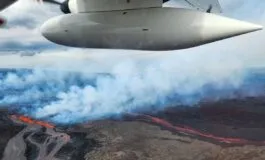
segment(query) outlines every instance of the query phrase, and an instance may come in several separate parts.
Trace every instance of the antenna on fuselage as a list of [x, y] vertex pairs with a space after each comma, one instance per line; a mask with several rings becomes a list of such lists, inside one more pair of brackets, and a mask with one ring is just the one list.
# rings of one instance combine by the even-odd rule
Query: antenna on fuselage
[[206, 12], [209, 13], [213, 12], [212, 11], [213, 7], [214, 6], [210, 5]]

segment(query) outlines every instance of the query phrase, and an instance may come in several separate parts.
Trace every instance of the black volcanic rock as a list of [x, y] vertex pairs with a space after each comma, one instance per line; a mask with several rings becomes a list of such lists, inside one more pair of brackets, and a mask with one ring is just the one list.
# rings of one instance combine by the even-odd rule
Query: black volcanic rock
[[[137, 159], [142, 160], [162, 160], [160, 159], [169, 160], [203, 160], [208, 159], [221, 160], [225, 159], [229, 160], [240, 159], [262, 159], [265, 155], [265, 97], [259, 97], [253, 98], [223, 100], [215, 102], [203, 102], [195, 107], [172, 107], [157, 113], [143, 115], [137, 114], [124, 116], [124, 119], [115, 120], [115, 119], [104, 120], [81, 124], [70, 126], [63, 126], [56, 129], [46, 128], [34, 125], [19, 123], [10, 119], [9, 113], [5, 110], [1, 110], [0, 125], [2, 132], [0, 132], [0, 145], [2, 153], [6, 150], [10, 149], [7, 144], [9, 140], [22, 136], [26, 146], [24, 156], [28, 159], [35, 159], [40, 156], [41, 149], [48, 154], [54, 152], [53, 158], [60, 160], [133, 160]], [[15, 144], [15, 141], [9, 144]]]

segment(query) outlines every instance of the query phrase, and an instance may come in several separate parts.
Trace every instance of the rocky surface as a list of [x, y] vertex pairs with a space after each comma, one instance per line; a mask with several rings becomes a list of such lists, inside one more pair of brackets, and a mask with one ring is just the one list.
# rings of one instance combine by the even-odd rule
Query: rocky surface
[[101, 142], [102, 146], [86, 154], [86, 160], [136, 160], [134, 159], [142, 160], [195, 160], [233, 160], [237, 159], [238, 160], [255, 159], [260, 160], [265, 158], [265, 146], [248, 145], [232, 146], [225, 146], [200, 140], [195, 137], [179, 135], [166, 130], [163, 130], [159, 127], [140, 122], [104, 122], [104, 125], [95, 129], [93, 133], [88, 135], [97, 139]]
[[4, 110], [1, 111], [0, 126], [0, 151], [4, 160], [14, 159], [45, 160], [135, 160], [205, 160], [258, 160], [265, 159], [265, 97], [251, 98], [202, 103], [195, 107], [181, 107], [177, 108], [173, 107], [155, 114], [133, 115], [125, 115], [123, 119], [115, 120], [111, 119], [70, 126], [55, 126], [39, 121], [27, 119], [12, 115]]

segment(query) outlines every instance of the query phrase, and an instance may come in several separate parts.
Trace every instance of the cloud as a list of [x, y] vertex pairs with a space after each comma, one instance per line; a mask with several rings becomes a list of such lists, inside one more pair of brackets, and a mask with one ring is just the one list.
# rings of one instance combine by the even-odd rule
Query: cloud
[[79, 71], [46, 70], [38, 69], [31, 71], [23, 71], [5, 73], [0, 82], [1, 89], [3, 93], [0, 104], [14, 106], [19, 105], [18, 109], [24, 113], [37, 118], [44, 118], [59, 123], [73, 123], [104, 118], [126, 112], [139, 112], [149, 110], [155, 111], [174, 104], [195, 104], [203, 99], [213, 95], [211, 90], [220, 90], [221, 93], [215, 92], [214, 99], [230, 96], [222, 91], [225, 87], [228, 90], [241, 87], [242, 81], [242, 66], [238, 60], [234, 60], [223, 58], [219, 59], [215, 56], [211, 56], [204, 60], [204, 54], [199, 54], [195, 56], [191, 56], [191, 54], [174, 54], [163, 57], [162, 53], [147, 54], [134, 57], [133, 53], [128, 57], [117, 53], [113, 53], [113, 60], [108, 59], [110, 64], [104, 74], [90, 74], [86, 72], [88, 68], [105, 68], [101, 65], [109, 62], [103, 57], [95, 57], [91, 60], [97, 60], [97, 63], [89, 63], [89, 60], [83, 61], [88, 63], [79, 63], [82, 59], [72, 59], [74, 64], [68, 62], [58, 65], [63, 68], [70, 68], [75, 65]]
[[52, 47], [54, 48], [58, 46], [50, 42], [43, 38], [39, 30], [40, 25], [50, 18], [60, 14], [60, 12], [57, 6], [45, 5], [40, 4], [31, 0], [20, 0], [8, 8], [0, 14], [5, 17], [8, 21], [6, 27], [0, 29], [0, 46], [2, 50], [18, 49], [22, 50], [26, 48], [27, 49], [35, 48], [38, 46], [43, 49]]
[[[60, 14], [61, 14], [58, 6], [51, 5], [44, 3], [46, 4], [41, 4], [31, 0], [19, 0], [19, 1], [8, 8], [2, 12], [2, 16], [3, 15], [8, 19], [11, 24], [17, 23], [18, 26], [22, 26], [30, 28], [28, 29], [36, 28], [45, 21], [52, 17], [56, 16]], [[10, 27], [14, 27], [12, 26], [10, 25]]]

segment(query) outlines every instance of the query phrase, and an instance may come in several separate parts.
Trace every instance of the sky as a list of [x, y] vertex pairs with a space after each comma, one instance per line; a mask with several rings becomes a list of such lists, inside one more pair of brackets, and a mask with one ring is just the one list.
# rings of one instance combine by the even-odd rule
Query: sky
[[[52, 117], [52, 121], [63, 123], [79, 122], [88, 119], [92, 120], [115, 114], [143, 109], [143, 106], [155, 107], [151, 110], [158, 110], [169, 105], [173, 105], [177, 101], [183, 104], [193, 104], [205, 98], [212, 96], [219, 98], [230, 98], [234, 96], [230, 90], [243, 89], [247, 81], [245, 72], [251, 68], [265, 68], [265, 60], [265, 30], [189, 49], [163, 52], [145, 51], [111, 50], [83, 49], [65, 47], [54, 44], [41, 37], [39, 30], [41, 24], [50, 18], [61, 14], [57, 6], [49, 5], [43, 5], [27, 0], [21, 0], [0, 14], [9, 20], [6, 27], [0, 29], [0, 68], [33, 68], [32, 72], [16, 72], [0, 73], [0, 105], [20, 104], [20, 111], [36, 118]], [[260, 24], [265, 25], [265, 0], [220, 0], [223, 10], [223, 15], [229, 17]], [[246, 89], [243, 94], [250, 95], [257, 95], [259, 86]], [[166, 6], [180, 6], [179, 0], [169, 2]], [[40, 68], [49, 68], [50, 72]], [[92, 73], [106, 73], [102, 74], [91, 75]]]

